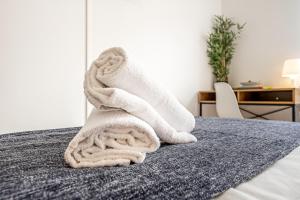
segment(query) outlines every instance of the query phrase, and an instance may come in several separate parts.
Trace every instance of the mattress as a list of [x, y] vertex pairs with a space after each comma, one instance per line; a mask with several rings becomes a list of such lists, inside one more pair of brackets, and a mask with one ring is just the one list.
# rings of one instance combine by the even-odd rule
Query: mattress
[[[0, 136], [0, 199], [68, 199], [72, 198], [87, 199], [205, 199], [217, 198], [221, 193], [225, 193], [218, 198], [224, 198], [234, 199], [233, 188], [242, 191], [242, 184], [249, 183], [265, 173], [278, 163], [277, 161], [281, 159], [300, 146], [300, 123], [251, 120], [243, 120], [208, 118], [197, 118], [193, 133], [198, 139], [198, 143], [171, 145], [163, 144], [158, 151], [148, 154], [143, 164], [134, 164], [127, 167], [115, 167], [72, 169], [63, 161], [63, 153], [69, 142], [79, 130], [80, 127], [8, 134]], [[241, 196], [234, 196], [241, 200]]]

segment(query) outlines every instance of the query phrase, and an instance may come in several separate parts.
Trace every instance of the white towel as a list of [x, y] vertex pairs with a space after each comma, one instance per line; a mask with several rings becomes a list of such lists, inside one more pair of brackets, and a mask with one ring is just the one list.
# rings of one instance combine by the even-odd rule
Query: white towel
[[141, 70], [130, 63], [123, 49], [119, 48], [112, 48], [103, 52], [94, 62], [86, 74], [85, 81], [85, 93], [89, 101], [99, 110], [111, 110], [122, 109], [138, 117], [146, 122], [153, 127], [159, 138], [164, 141], [170, 143], [184, 143], [195, 142], [196, 138], [191, 134], [189, 132], [195, 127], [195, 120], [192, 114], [183, 107], [172, 94], [158, 85], [143, 73]]
[[119, 165], [128, 165], [131, 163], [129, 162], [140, 163], [144, 161], [146, 152], [152, 152], [159, 148], [160, 144], [159, 139], [152, 128], [145, 122], [123, 111], [101, 111], [94, 109], [90, 115], [85, 125], [69, 144], [65, 152], [65, 161], [74, 168], [87, 167], [112, 166]]

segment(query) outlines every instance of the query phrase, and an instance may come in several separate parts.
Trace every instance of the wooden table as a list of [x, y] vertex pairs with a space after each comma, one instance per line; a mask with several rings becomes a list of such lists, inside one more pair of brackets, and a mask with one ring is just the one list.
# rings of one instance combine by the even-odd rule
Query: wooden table
[[[240, 106], [240, 109], [244, 111], [253, 115], [254, 116], [250, 118], [256, 118], [269, 119], [265, 116], [291, 108], [292, 110], [292, 121], [296, 121], [297, 114], [296, 110], [298, 105], [300, 104], [300, 94], [299, 89], [291, 88], [275, 88], [271, 89], [238, 89], [234, 90], [237, 100], [239, 105], [249, 105], [272, 106], [279, 106], [279, 108], [264, 113], [258, 114], [247, 109], [245, 109]], [[205, 104], [215, 104], [216, 98], [215, 91], [200, 91], [198, 95], [198, 101], [200, 105], [200, 116], [202, 116], [202, 106]]]

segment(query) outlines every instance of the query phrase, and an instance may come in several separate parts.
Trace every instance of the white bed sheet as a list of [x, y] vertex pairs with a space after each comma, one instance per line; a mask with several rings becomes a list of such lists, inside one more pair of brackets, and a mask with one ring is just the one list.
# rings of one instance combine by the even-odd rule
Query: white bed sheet
[[300, 147], [298, 147], [289, 154], [282, 159], [278, 161], [259, 175], [255, 177], [249, 181], [241, 184], [235, 188], [231, 188], [215, 199], [218, 200], [300, 200]]

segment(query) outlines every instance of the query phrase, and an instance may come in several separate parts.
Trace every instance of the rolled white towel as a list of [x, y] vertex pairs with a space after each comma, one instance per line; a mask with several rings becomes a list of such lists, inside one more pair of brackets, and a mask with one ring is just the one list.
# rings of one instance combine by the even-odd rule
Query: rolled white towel
[[101, 111], [94, 109], [90, 115], [86, 123], [76, 136], [72, 139], [67, 148], [64, 155], [65, 160], [72, 168], [124, 165], [128, 165], [132, 162], [137, 163], [141, 163], [145, 158], [145, 153], [154, 151], [158, 149], [160, 145], [159, 139], [152, 128], [147, 123], [123, 111]]
[[[127, 58], [123, 50], [119, 48], [113, 48], [102, 53], [96, 61], [92, 65], [86, 74], [85, 81], [85, 93], [89, 101], [99, 110], [111, 110], [122, 109], [138, 117], [146, 122], [153, 127], [159, 138], [164, 141], [170, 143], [187, 143], [197, 141], [196, 137], [189, 133], [194, 128], [195, 122], [193, 115], [182, 106], [176, 99], [176, 98], [163, 89], [151, 82], [147, 77], [143, 76], [141, 71], [137, 68], [132, 67], [128, 67]], [[177, 129], [172, 127], [165, 118], [166, 117], [169, 119]], [[152, 102], [156, 101], [157, 105], [151, 105], [148, 100]], [[135, 89], [133, 88], [137, 88], [135, 94], [133, 94]], [[156, 96], [158, 101], [154, 100]], [[148, 92], [149, 98], [146, 97]], [[143, 95], [142, 99], [139, 95]]]
[[179, 102], [175, 96], [149, 77], [138, 67], [129, 61], [125, 51], [121, 48], [110, 48], [102, 53], [94, 63], [93, 67], [96, 72], [96, 79], [111, 88], [120, 88], [145, 100], [165, 119], [167, 123], [178, 131], [184, 131], [188, 132], [192, 131], [195, 125], [195, 120], [193, 115], [181, 104]]

